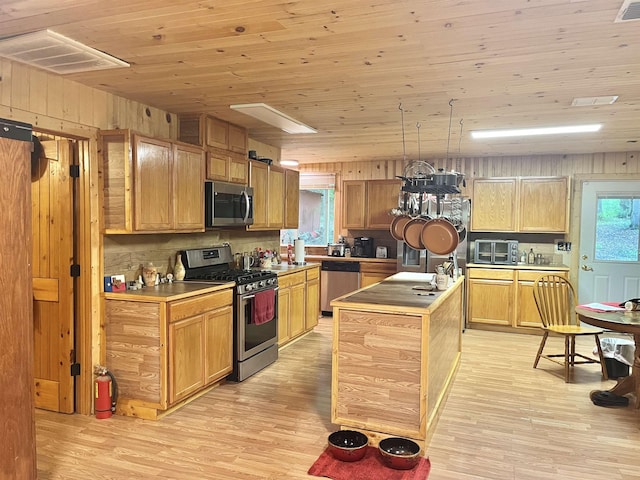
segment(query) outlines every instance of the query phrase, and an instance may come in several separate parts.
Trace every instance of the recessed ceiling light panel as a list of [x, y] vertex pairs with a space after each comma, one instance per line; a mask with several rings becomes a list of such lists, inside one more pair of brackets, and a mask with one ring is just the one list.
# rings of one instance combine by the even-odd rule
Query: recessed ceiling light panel
[[611, 95], [609, 96], [585, 97], [574, 98], [572, 102], [571, 106], [590, 106], [609, 105], [615, 103], [619, 97], [616, 95]]
[[66, 74], [130, 66], [128, 63], [50, 30], [45, 30], [26, 34], [0, 39], [0, 56], [59, 74]]
[[317, 130], [302, 123], [268, 105], [261, 103], [253, 103], [251, 104], [242, 104], [230, 105], [230, 108], [255, 118], [291, 134], [317, 133]]
[[471, 135], [473, 139], [496, 138], [515, 137], [526, 136], [579, 133], [598, 132], [602, 126], [601, 124], [591, 124], [589, 125], [563, 126], [553, 127], [530, 128], [520, 129], [488, 130], [483, 130], [471, 131]]

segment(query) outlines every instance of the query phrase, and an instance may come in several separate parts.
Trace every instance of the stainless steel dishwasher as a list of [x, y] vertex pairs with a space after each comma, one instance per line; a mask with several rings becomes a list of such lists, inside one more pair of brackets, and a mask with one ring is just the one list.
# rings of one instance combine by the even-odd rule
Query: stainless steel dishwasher
[[321, 310], [323, 315], [332, 315], [332, 309], [330, 303], [334, 299], [358, 289], [360, 286], [360, 262], [354, 261], [322, 261], [321, 272]]

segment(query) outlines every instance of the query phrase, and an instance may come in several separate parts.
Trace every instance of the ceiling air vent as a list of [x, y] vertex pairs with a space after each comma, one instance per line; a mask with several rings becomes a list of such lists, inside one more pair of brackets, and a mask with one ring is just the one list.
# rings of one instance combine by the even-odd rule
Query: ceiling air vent
[[616, 17], [615, 21], [616, 23], [636, 20], [640, 19], [640, 1], [625, 0], [622, 5]]
[[45, 30], [36, 32], [0, 39], [0, 56], [59, 74], [66, 74], [114, 68], [123, 67], [129, 67], [128, 63], [50, 30]]

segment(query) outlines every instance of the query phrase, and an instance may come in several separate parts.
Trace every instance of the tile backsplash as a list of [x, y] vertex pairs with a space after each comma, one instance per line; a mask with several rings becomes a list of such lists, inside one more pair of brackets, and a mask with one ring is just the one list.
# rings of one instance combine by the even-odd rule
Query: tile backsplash
[[124, 274], [127, 281], [135, 280], [142, 265], [152, 262], [163, 276], [172, 271], [177, 253], [181, 250], [187, 249], [220, 245], [226, 242], [230, 244], [233, 253], [251, 251], [255, 248], [270, 249], [277, 248], [279, 241], [279, 231], [252, 232], [239, 229], [233, 229], [223, 230], [219, 229], [201, 233], [179, 234], [147, 234], [125, 235], [104, 235], [104, 275]]

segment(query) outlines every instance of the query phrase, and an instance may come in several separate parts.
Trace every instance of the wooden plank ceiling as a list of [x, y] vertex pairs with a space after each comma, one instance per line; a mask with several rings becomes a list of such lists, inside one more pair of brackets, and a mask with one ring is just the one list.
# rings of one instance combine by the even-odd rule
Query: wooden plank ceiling
[[[442, 158], [446, 156], [484, 156], [635, 151], [640, 135], [640, 21], [613, 23], [623, 0], [377, 0], [371, 3], [360, 0], [197, 0], [4, 0], [0, 5], [0, 36], [10, 36], [47, 28], [129, 62], [131, 67], [68, 76], [79, 82], [176, 113], [205, 112], [248, 128], [251, 138], [283, 148], [283, 157], [307, 162], [380, 160], [410, 158]], [[471, 140], [469, 132], [474, 129], [546, 126], [603, 122], [602, 132], [594, 134], [485, 141]], [[228, 108], [230, 104], [264, 102], [318, 129], [318, 134], [289, 135]], [[574, 97], [619, 95], [614, 105], [570, 107]], [[451, 129], [449, 100], [454, 99]], [[404, 111], [404, 142], [402, 127], [400, 103]]]

